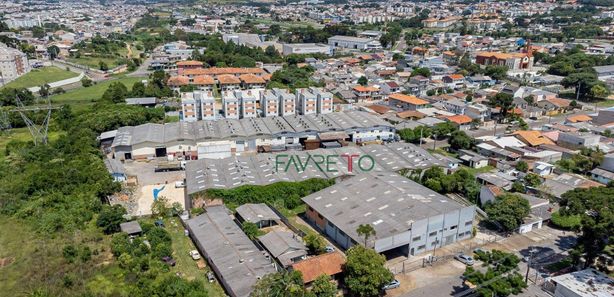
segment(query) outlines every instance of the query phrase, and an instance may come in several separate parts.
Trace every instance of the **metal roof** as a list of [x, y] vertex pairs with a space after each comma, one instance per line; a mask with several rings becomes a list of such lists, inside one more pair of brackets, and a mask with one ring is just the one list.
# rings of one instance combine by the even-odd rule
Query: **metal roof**
[[360, 174], [303, 198], [302, 200], [342, 231], [358, 242], [362, 242], [362, 237], [357, 234], [356, 229], [360, 224], [370, 224], [375, 229], [377, 238], [385, 238], [411, 229], [414, 222], [437, 215], [445, 214], [466, 207], [409, 179], [396, 173], [372, 171]]
[[278, 135], [291, 133], [343, 131], [345, 130], [366, 129], [378, 126], [392, 127], [392, 125], [375, 115], [360, 111], [349, 111], [351, 112], [338, 113], [303, 115], [297, 115], [282, 117], [246, 118], [238, 120], [234, 119], [223, 119], [212, 121], [179, 122], [162, 124], [149, 123], [137, 126], [126, 126], [118, 129], [112, 147], [137, 145], [143, 143], [149, 143], [160, 145], [176, 141], [183, 141], [194, 145], [198, 142], [202, 142], [206, 140], [219, 140], [239, 138], [252, 138], [264, 135]]
[[196, 217], [187, 220], [187, 226], [191, 236], [200, 250], [218, 275], [222, 283], [231, 296], [247, 297], [251, 293], [256, 282], [265, 275], [276, 272], [275, 265], [254, 244], [234, 221], [226, 207], [222, 206], [207, 207], [206, 212]]
[[236, 212], [243, 220], [248, 221], [254, 223], [259, 223], [260, 221], [273, 220], [280, 220], [280, 218], [270, 207], [263, 203], [255, 204], [247, 203], [249, 204], [244, 204], [236, 208]]

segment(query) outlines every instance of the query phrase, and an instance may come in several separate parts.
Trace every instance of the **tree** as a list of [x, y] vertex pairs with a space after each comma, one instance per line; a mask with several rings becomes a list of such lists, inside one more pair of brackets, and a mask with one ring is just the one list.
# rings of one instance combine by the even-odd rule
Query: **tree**
[[429, 68], [423, 67], [425, 68], [415, 68], [411, 73], [411, 77], [420, 75], [425, 77], [429, 77], [431, 76], [431, 72]]
[[527, 185], [531, 187], [535, 187], [539, 186], [542, 182], [540, 176], [534, 173], [528, 173], [524, 178], [524, 180]]
[[[614, 209], [610, 206], [614, 205], [614, 187], [594, 187], [586, 189], [582, 188], [577, 188], [562, 195], [560, 203], [561, 207], [560, 214], [564, 216], [581, 216], [580, 228], [575, 229], [580, 232], [578, 250], [585, 256], [585, 268], [594, 264], [596, 259], [603, 253], [607, 245], [614, 240], [612, 233], [614, 229]], [[597, 268], [604, 268], [601, 264]]]
[[516, 194], [504, 194], [497, 197], [494, 202], [488, 202], [485, 207], [489, 220], [497, 223], [506, 231], [512, 231], [518, 228], [530, 211], [530, 206], [527, 200]]
[[315, 279], [312, 284], [311, 288], [311, 292], [317, 297], [335, 297], [337, 294], [337, 288], [336, 284], [332, 281], [331, 277], [325, 274], [322, 274]]
[[589, 92], [589, 95], [594, 98], [602, 98], [606, 97], [609, 93], [609, 90], [604, 86], [600, 84], [595, 84], [597, 85], [592, 86]]
[[128, 90], [126, 86], [122, 83], [120, 82], [113, 82], [105, 91], [102, 96], [102, 100], [109, 101], [115, 103], [120, 103], [124, 102], [124, 99], [127, 98], [128, 94]]
[[40, 96], [45, 98], [49, 96], [50, 92], [50, 86], [47, 84], [43, 84], [45, 85], [40, 86], [39, 93]]
[[368, 84], [368, 80], [365, 76], [361, 76], [358, 80], [357, 82], [359, 85], [366, 86]]
[[256, 283], [250, 297], [268, 297], [272, 296], [285, 297], [303, 297], [305, 293], [301, 272], [297, 271], [284, 272], [280, 272], [266, 275]]
[[47, 52], [49, 56], [50, 60], [52, 60], [56, 59], [60, 52], [60, 50], [58, 46], [52, 45], [47, 48]]
[[99, 69], [103, 71], [105, 71], [109, 70], [109, 68], [107, 64], [103, 61], [99, 61]]
[[520, 160], [522, 161], [518, 161], [515, 167], [516, 170], [523, 172], [527, 172], [528, 170], [528, 164], [524, 161]]
[[382, 287], [393, 280], [393, 274], [384, 266], [386, 261], [384, 256], [379, 254], [372, 249], [366, 248], [360, 245], [357, 245], [350, 248], [347, 252], [347, 261], [343, 268], [345, 276], [344, 280], [347, 287], [353, 295], [363, 297], [379, 296]]
[[487, 65], [484, 71], [484, 74], [496, 80], [503, 80], [506, 76], [508, 70], [508, 66], [491, 65]]
[[499, 107], [501, 110], [501, 114], [503, 118], [506, 118], [509, 112], [513, 105], [513, 96], [505, 93], [499, 93], [489, 99], [488, 104], [492, 107]]
[[365, 247], [367, 246], [367, 242], [369, 237], [377, 235], [375, 229], [369, 224], [362, 224], [360, 225], [359, 225], [356, 231], [359, 236], [363, 236], [364, 238], [364, 243]]
[[525, 192], [525, 188], [523, 184], [521, 182], [517, 181], [516, 181], [512, 184], [511, 191], [512, 192], [519, 193], [523, 193]]
[[93, 81], [87, 77], [83, 77], [81, 81], [83, 87], [87, 88], [88, 87], [89, 87], [93, 85]]
[[310, 252], [317, 255], [320, 254], [324, 253], [326, 249], [326, 241], [318, 234], [314, 232], [307, 235], [304, 238], [306, 245]]
[[111, 206], [107, 205], [104, 205], [100, 213], [96, 222], [96, 225], [102, 229], [104, 233], [109, 234], [114, 233], [120, 231], [120, 227], [119, 225], [125, 221], [123, 216], [127, 214], [126, 210], [123, 206], [119, 205], [115, 205]]
[[140, 97], [145, 96], [145, 85], [143, 82], [139, 81], [138, 81], [134, 83], [130, 92], [130, 95], [134, 97]]
[[247, 221], [244, 221], [241, 226], [243, 231], [251, 240], [255, 240], [261, 233], [261, 232], [258, 228], [258, 227], [255, 223]]
[[457, 131], [459, 130], [452, 132], [451, 137], [450, 135], [449, 143], [452, 149], [458, 150], [463, 149], [469, 149], [473, 146], [474, 142], [473, 138], [469, 137], [464, 131]]
[[470, 266], [467, 267], [463, 275], [464, 279], [473, 285], [478, 286], [475, 290], [479, 296], [484, 297], [517, 295], [523, 291], [527, 286], [522, 277], [517, 271], [520, 259], [512, 253], [508, 253], [497, 250], [493, 250], [489, 252], [478, 253], [476, 258], [483, 261], [486, 268], [485, 273]]

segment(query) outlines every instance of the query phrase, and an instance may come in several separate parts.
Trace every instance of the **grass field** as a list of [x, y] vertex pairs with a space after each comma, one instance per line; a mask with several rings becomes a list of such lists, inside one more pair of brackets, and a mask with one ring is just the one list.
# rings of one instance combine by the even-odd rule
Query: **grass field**
[[[13, 140], [24, 141], [33, 141], [32, 137], [28, 129], [26, 127], [22, 128], [16, 128], [12, 129], [7, 132], [4, 132], [4, 134], [0, 134], [0, 160], [4, 157], [5, 148], [8, 143]], [[56, 139], [59, 137], [60, 133], [54, 131], [50, 131], [48, 135], [50, 142]]]
[[79, 74], [56, 67], [51, 67], [45, 67], [38, 69], [34, 69], [30, 72], [22, 76], [3, 87], [18, 88], [28, 88], [37, 86], [41, 86], [45, 84], [66, 79], [78, 76]]
[[195, 250], [196, 248], [189, 237], [184, 235], [184, 229], [178, 218], [170, 218], [164, 220], [166, 230], [170, 233], [172, 239], [173, 257], [176, 261], [176, 266], [172, 270], [177, 272], [181, 272], [182, 276], [189, 280], [196, 280], [204, 283], [205, 289], [207, 290], [208, 296], [212, 297], [225, 296], [224, 292], [220, 285], [217, 282], [209, 283], [206, 277], [206, 273], [211, 270], [208, 267], [200, 271], [196, 265], [196, 261], [192, 259], [189, 253], [191, 250]]
[[103, 94], [111, 83], [116, 82], [120, 82], [124, 83], [129, 90], [131, 89], [133, 84], [136, 82], [143, 80], [143, 78], [133, 77], [127, 77], [123, 76], [116, 79], [112, 79], [107, 81], [101, 82], [87, 88], [80, 88], [69, 91], [63, 94], [54, 95], [50, 97], [53, 104], [68, 104], [75, 105], [90, 104], [94, 101], [100, 99]]

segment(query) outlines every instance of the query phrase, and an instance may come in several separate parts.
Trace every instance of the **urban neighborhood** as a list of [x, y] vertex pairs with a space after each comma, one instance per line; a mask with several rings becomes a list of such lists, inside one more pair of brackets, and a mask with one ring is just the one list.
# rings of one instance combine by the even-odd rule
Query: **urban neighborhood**
[[395, 0], [233, 0], [64, 0], [48, 1], [0, 0], [0, 296], [352, 297], [398, 296], [403, 297], [607, 297], [614, 293], [614, 0], [455, 0], [421, 1]]

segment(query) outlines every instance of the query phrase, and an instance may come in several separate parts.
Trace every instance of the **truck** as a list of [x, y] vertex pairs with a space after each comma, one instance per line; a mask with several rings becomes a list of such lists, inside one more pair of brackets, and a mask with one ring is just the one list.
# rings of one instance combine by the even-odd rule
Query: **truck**
[[166, 161], [157, 164], [154, 169], [155, 172], [161, 172], [174, 171], [185, 170], [185, 161]]

